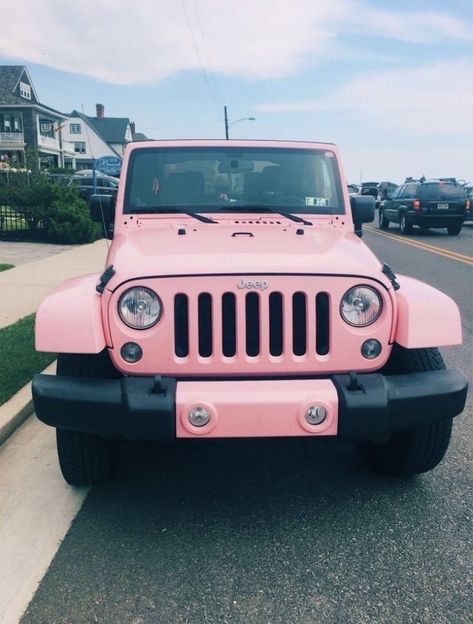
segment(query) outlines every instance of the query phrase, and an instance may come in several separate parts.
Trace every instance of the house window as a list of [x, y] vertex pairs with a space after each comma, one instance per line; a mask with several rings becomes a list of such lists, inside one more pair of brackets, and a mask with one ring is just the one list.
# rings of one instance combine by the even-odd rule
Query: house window
[[20, 96], [26, 99], [31, 100], [31, 86], [25, 83], [20, 81]]
[[54, 138], [54, 121], [50, 119], [46, 118], [39, 118], [39, 131], [41, 136], [45, 137]]
[[79, 123], [71, 123], [70, 126], [70, 133], [73, 134], [81, 134], [81, 124]]
[[85, 154], [86, 152], [86, 143], [84, 142], [74, 142], [74, 152], [80, 154]]

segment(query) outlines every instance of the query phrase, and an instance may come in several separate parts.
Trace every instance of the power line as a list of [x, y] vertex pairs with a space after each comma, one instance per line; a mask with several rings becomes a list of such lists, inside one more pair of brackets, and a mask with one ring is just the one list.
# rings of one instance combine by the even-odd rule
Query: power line
[[197, 25], [200, 32], [201, 37], [203, 46], [204, 53], [207, 61], [207, 65], [209, 69], [209, 73], [210, 77], [213, 87], [215, 93], [217, 97], [220, 109], [221, 109], [222, 105], [221, 96], [214, 73], [210, 68], [211, 68], [210, 56], [208, 52], [208, 49], [203, 29], [197, 2], [197, 0], [194, 0], [194, 9], [196, 16]]
[[202, 74], [204, 78], [208, 90], [212, 100], [218, 112], [220, 113], [221, 109], [216, 99], [214, 92], [212, 91], [207, 73], [199, 51], [192, 27], [187, 11], [185, 7], [184, 0], [180, 0], [180, 2], [185, 18], [192, 40], [195, 52], [199, 62]]

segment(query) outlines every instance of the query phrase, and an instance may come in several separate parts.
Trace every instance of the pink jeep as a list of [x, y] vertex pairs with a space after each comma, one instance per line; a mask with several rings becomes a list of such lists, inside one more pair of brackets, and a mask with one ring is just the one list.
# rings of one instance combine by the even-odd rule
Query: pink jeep
[[356, 441], [369, 464], [387, 474], [406, 475], [428, 471], [441, 462], [449, 442], [453, 417], [463, 411], [468, 383], [461, 370], [446, 370], [437, 347], [461, 343], [461, 327], [458, 306], [446, 295], [412, 278], [395, 275], [387, 265], [382, 265], [361, 239], [362, 223], [374, 220], [374, 199], [369, 196], [349, 197], [337, 149], [331, 144], [272, 141], [149, 141], [128, 146], [115, 207], [115, 197], [93, 196], [90, 211], [101, 221], [114, 220], [114, 235], [104, 272], [66, 281], [41, 304], [36, 317], [36, 346], [39, 351], [59, 352], [57, 376], [37, 375], [32, 384], [37, 417], [56, 428], [59, 462], [66, 481], [74, 485], [103, 483], [112, 474], [111, 447], [115, 438], [144, 439], [338, 436]]

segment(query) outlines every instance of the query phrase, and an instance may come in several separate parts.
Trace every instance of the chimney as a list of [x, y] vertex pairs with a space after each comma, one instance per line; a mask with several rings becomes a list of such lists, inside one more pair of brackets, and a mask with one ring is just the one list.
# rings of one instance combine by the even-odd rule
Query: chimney
[[104, 105], [99, 103], [97, 103], [96, 106], [96, 115], [97, 119], [103, 119], [104, 117]]
[[131, 121], [130, 123], [130, 127], [133, 140], [134, 139], [135, 133], [135, 122]]

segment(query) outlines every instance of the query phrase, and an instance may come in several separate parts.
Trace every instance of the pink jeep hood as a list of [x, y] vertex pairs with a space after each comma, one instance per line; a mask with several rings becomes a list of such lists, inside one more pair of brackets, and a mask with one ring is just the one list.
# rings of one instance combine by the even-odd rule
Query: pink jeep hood
[[373, 277], [384, 282], [389, 288], [390, 282], [382, 275], [380, 262], [353, 232], [333, 227], [330, 218], [316, 221], [313, 226], [305, 226], [289, 221], [283, 217], [247, 217], [223, 220], [215, 224], [201, 223], [191, 218], [184, 217], [177, 219], [174, 214], [172, 218], [143, 219], [129, 227], [121, 227], [114, 239], [107, 260], [107, 265], [113, 264], [116, 274], [107, 287], [112, 290], [124, 281], [144, 277], [174, 275], [235, 273], [239, 274], [298, 273], [348, 274]]

